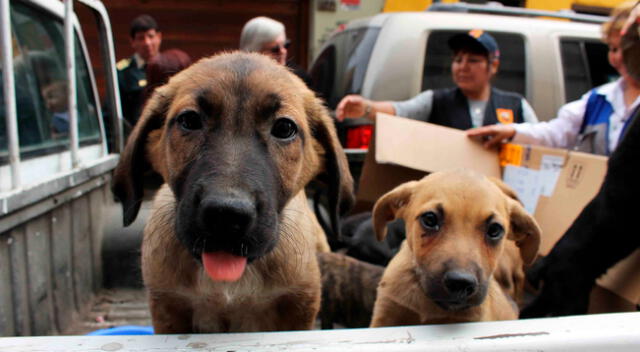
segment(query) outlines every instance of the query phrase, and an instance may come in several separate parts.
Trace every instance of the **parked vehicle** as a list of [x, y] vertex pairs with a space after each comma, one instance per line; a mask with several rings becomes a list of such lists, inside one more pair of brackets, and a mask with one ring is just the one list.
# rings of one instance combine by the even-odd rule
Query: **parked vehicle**
[[[326, 100], [329, 107], [334, 110], [341, 98], [348, 94], [360, 94], [372, 100], [405, 100], [424, 90], [454, 86], [450, 72], [451, 54], [446, 42], [451, 35], [477, 28], [486, 30], [496, 38], [501, 52], [500, 69], [494, 81], [495, 86], [505, 90], [518, 92], [527, 98], [542, 121], [553, 118], [558, 108], [566, 102], [577, 99], [591, 88], [614, 79], [617, 73], [607, 62], [607, 46], [601, 41], [600, 23], [605, 21], [607, 17], [527, 10], [516, 8], [498, 8], [458, 3], [434, 5], [426, 12], [386, 13], [349, 22], [344, 29], [330, 37], [315, 58], [310, 71], [318, 91]], [[351, 158], [360, 158], [363, 152], [349, 149], [366, 149], [372, 132], [371, 122], [363, 118], [346, 120], [337, 124], [341, 140]], [[527, 17], [544, 15], [577, 21]], [[485, 13], [463, 13], [472, 11]]]
[[[373, 351], [405, 351], [408, 347], [417, 350], [434, 346], [449, 349], [467, 346], [498, 350], [514, 349], [514, 343], [524, 348], [536, 345], [553, 349], [569, 340], [574, 351], [606, 349], [615, 340], [621, 349], [632, 350], [638, 345], [638, 313], [613, 317], [609, 315], [540, 320], [482, 323], [444, 329], [440, 326], [411, 328], [386, 328], [382, 339], [381, 330], [369, 329], [304, 332], [231, 334], [221, 339], [221, 335], [127, 336], [94, 337], [78, 336], [29, 338], [28, 335], [52, 335], [65, 333], [74, 320], [85, 314], [92, 298], [104, 282], [102, 251], [105, 221], [121, 222], [120, 214], [109, 220], [109, 212], [114, 206], [108, 185], [122, 146], [121, 114], [110, 23], [104, 6], [97, 0], [56, 1], [46, 0], [1, 0], [0, 5], [0, 36], [2, 46], [0, 68], [0, 182], [0, 351], [157, 349], [216, 348], [255, 350], [273, 350], [274, 346], [294, 350], [329, 350], [352, 349], [364, 346]], [[88, 52], [82, 28], [72, 10], [73, 3], [89, 8], [96, 17], [106, 81], [106, 104], [101, 103], [89, 57], [99, 53]], [[409, 89], [397, 95], [388, 95], [372, 88], [383, 78], [364, 78], [369, 71], [353, 68], [361, 76], [358, 91], [375, 98], [408, 96], [421, 89], [421, 80], [416, 78]], [[581, 50], [592, 45], [581, 42], [580, 30], [567, 40], [575, 40]], [[376, 67], [384, 57], [369, 61], [365, 51], [368, 66]], [[400, 81], [402, 87], [410, 74], [401, 74]], [[386, 33], [378, 28], [373, 40]], [[596, 43], [595, 33], [588, 43]], [[515, 342], [502, 336], [519, 338]], [[413, 67], [421, 71], [421, 63]], [[107, 140], [108, 130], [113, 139]], [[545, 331], [531, 334], [526, 331]]]
[[[0, 1], [2, 50], [0, 103], [0, 276], [0, 336], [44, 335], [64, 332], [74, 318], [85, 311], [93, 294], [102, 284], [101, 252], [103, 215], [108, 206], [113, 203], [109, 190], [110, 172], [116, 165], [121, 144], [120, 127], [121, 118], [110, 24], [104, 5], [94, 0], [79, 1], [94, 13], [99, 28], [107, 86], [107, 104], [101, 105], [94, 75], [82, 30], [72, 8], [74, 2], [35, 0]], [[103, 110], [111, 117], [112, 153], [108, 150]]]

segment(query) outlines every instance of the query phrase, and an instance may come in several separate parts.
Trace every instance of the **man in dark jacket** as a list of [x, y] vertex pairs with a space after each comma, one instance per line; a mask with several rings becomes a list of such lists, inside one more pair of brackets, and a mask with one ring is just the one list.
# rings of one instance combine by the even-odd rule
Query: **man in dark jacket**
[[117, 64], [119, 87], [122, 105], [123, 116], [127, 123], [132, 127], [137, 121], [141, 112], [143, 100], [143, 91], [147, 83], [145, 72], [146, 63], [159, 53], [162, 39], [162, 34], [159, 29], [157, 22], [149, 15], [142, 15], [137, 17], [131, 22], [130, 29], [130, 39], [131, 45], [134, 50], [133, 56], [119, 61]]

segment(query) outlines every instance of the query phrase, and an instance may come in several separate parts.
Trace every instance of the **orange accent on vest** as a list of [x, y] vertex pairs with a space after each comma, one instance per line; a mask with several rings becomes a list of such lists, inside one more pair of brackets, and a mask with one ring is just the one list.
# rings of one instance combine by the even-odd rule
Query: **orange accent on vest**
[[503, 124], [510, 124], [514, 122], [514, 114], [512, 110], [511, 109], [497, 108], [496, 110], [496, 114], [498, 121], [499, 121]]

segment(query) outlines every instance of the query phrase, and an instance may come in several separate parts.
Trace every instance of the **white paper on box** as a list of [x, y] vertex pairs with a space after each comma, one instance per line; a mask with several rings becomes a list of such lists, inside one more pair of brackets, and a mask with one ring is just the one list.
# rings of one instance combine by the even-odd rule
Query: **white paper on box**
[[541, 194], [548, 197], [552, 196], [558, 179], [564, 165], [564, 157], [560, 156], [548, 155], [543, 155], [542, 158], [539, 171], [539, 179], [541, 190]]
[[540, 171], [512, 165], [506, 165], [504, 170], [503, 179], [506, 184], [513, 188], [526, 209], [530, 214], [534, 214], [537, 205], [538, 199], [541, 193], [542, 189], [540, 181]]

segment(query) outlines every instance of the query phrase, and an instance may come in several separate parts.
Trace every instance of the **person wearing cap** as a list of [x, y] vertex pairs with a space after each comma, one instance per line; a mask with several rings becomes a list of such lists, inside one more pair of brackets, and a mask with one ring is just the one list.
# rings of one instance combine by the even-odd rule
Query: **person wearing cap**
[[340, 122], [345, 118], [365, 117], [373, 120], [377, 112], [406, 117], [464, 130], [475, 127], [500, 123], [538, 122], [534, 111], [525, 99], [517, 93], [508, 92], [492, 87], [491, 80], [498, 70], [500, 52], [495, 39], [485, 31], [475, 29], [466, 33], [462, 33], [452, 36], [447, 43], [453, 52], [453, 59], [451, 67], [455, 87], [431, 90], [427, 90], [406, 101], [371, 101], [359, 95], [347, 95], [341, 100], [336, 109], [336, 117]]
[[125, 121], [129, 123], [131, 127], [135, 125], [140, 115], [144, 98], [144, 90], [147, 83], [145, 71], [146, 63], [155, 57], [159, 52], [162, 39], [162, 34], [160, 31], [157, 22], [150, 16], [145, 14], [137, 17], [130, 23], [130, 42], [134, 52], [133, 56], [121, 60], [116, 64], [123, 116]]
[[467, 131], [468, 137], [483, 137], [485, 147], [490, 148], [497, 147], [506, 140], [521, 144], [533, 144], [559, 148], [568, 148], [601, 155], [610, 155], [617, 146], [618, 142], [629, 124], [634, 113], [640, 106], [640, 82], [630, 75], [623, 62], [620, 33], [637, 1], [628, 1], [617, 6], [612, 12], [610, 19], [602, 25], [603, 40], [609, 47], [608, 61], [621, 75], [617, 80], [595, 88], [585, 94], [578, 100], [563, 105], [559, 110], [556, 118], [545, 122], [487, 126]]

